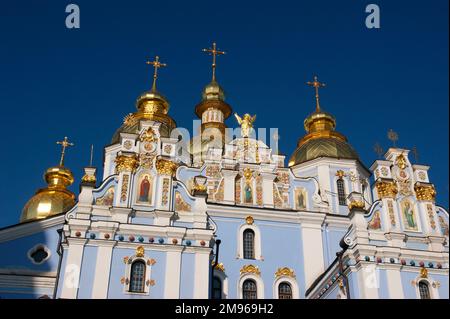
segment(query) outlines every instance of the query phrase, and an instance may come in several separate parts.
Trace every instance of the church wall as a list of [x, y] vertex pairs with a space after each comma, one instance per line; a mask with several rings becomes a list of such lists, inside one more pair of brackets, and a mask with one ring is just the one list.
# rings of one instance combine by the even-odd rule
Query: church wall
[[239, 228], [246, 222], [241, 219], [225, 218], [219, 218], [215, 217], [214, 219], [218, 227], [218, 237], [221, 241], [219, 262], [223, 262], [225, 269], [225, 273], [228, 278], [229, 289], [228, 290], [228, 298], [239, 298], [239, 290], [238, 286], [240, 277], [240, 270], [245, 265], [253, 265], [258, 267], [261, 273], [260, 277], [264, 285], [264, 298], [273, 298], [273, 287], [275, 279], [275, 273], [278, 268], [287, 267], [294, 270], [299, 291], [300, 298], [304, 298], [305, 288], [304, 270], [302, 266], [304, 263], [302, 249], [302, 242], [300, 225], [296, 224], [255, 220], [254, 225], [258, 227], [261, 239], [261, 254], [264, 260], [254, 260], [237, 258], [239, 251], [238, 252]]
[[357, 272], [351, 272], [347, 275], [349, 286], [350, 294], [350, 298], [353, 299], [358, 299], [360, 298], [360, 294], [358, 282], [358, 276]]
[[180, 296], [181, 299], [192, 299], [194, 295], [194, 285], [195, 263], [195, 254], [187, 253], [182, 253], [181, 270]]
[[[57, 270], [59, 258], [57, 251], [59, 236], [56, 230], [62, 227], [62, 225], [58, 225], [34, 234], [18, 238], [0, 243], [0, 251], [9, 258], [0, 258], [0, 269], [28, 270], [37, 271], [53, 272]], [[46, 261], [41, 264], [34, 264], [28, 257], [28, 252], [35, 247], [42, 244], [47, 247], [50, 253], [50, 257]]]
[[89, 299], [92, 297], [92, 293], [94, 281], [94, 278], [96, 274], [96, 265], [97, 259], [98, 247], [92, 246], [85, 246], [84, 248], [82, 264], [80, 271], [79, 287], [78, 296], [79, 299]]
[[347, 231], [347, 229], [341, 229], [333, 227], [325, 227], [322, 231], [323, 245], [324, 249], [324, 253], [325, 269], [336, 259], [336, 252], [343, 250], [339, 245], [340, 240], [343, 238]]
[[378, 289], [378, 295], [379, 299], [389, 299], [390, 297], [388, 285], [388, 280], [386, 270], [382, 269], [377, 269]]
[[166, 265], [166, 253], [159, 251], [145, 250], [145, 257], [155, 259], [156, 263], [152, 266], [151, 273], [151, 279], [155, 280], [155, 285], [150, 287], [150, 291], [149, 294], [132, 294], [125, 291], [124, 286], [121, 282], [121, 278], [128, 276], [126, 273], [126, 264], [123, 262], [125, 257], [133, 256], [135, 253], [135, 249], [125, 248], [120, 248], [116, 247], [113, 249], [108, 291], [108, 298], [115, 299], [149, 299], [164, 298], [164, 280]]

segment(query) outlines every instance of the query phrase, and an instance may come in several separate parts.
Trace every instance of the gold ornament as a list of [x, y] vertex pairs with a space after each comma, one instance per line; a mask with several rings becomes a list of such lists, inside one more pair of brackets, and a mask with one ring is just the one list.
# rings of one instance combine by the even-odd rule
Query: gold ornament
[[144, 257], [145, 253], [145, 250], [143, 246], [138, 246], [136, 249], [136, 254], [135, 252], [136, 257]]
[[275, 273], [275, 277], [277, 278], [283, 276], [291, 277], [292, 278], [296, 278], [296, 276], [293, 269], [291, 269], [287, 267], [282, 267], [284, 268], [278, 268], [278, 269]]
[[134, 173], [136, 169], [138, 166], [138, 162], [137, 158], [135, 154], [131, 155], [118, 155], [116, 159], [115, 158], [116, 168], [116, 173], [118, 174], [126, 171]]
[[94, 184], [96, 183], [96, 179], [95, 175], [89, 175], [86, 174], [82, 177], [81, 181], [84, 183]]
[[252, 216], [247, 216], [245, 220], [246, 222], [246, 224], [251, 225], [254, 223], [254, 220]]
[[244, 176], [247, 182], [249, 182], [250, 181], [253, 174], [252, 170], [248, 168], [245, 168], [244, 171]]
[[420, 270], [420, 277], [423, 278], [428, 278], [428, 270], [424, 267], [423, 266]]
[[[222, 272], [225, 272], [225, 269], [223, 263], [217, 263], [219, 264], [215, 265], [214, 269]], [[212, 261], [211, 265], [214, 266], [215, 261]]]
[[156, 139], [156, 135], [154, 131], [150, 126], [148, 129], [144, 131], [140, 138], [141, 141], [145, 143], [147, 143], [154, 142]]
[[431, 184], [427, 184], [419, 183], [419, 182], [415, 184], [414, 189], [416, 193], [416, 197], [418, 200], [429, 201], [433, 201], [435, 200], [436, 192], [434, 186]]
[[161, 159], [157, 159], [156, 164], [156, 168], [159, 174], [164, 175], [174, 175], [175, 172], [178, 166], [177, 164], [171, 161], [163, 159], [159, 158]]
[[365, 206], [363, 201], [359, 201], [353, 200], [355, 201], [351, 201], [348, 205], [349, 210], [356, 209], [364, 209]]
[[240, 273], [243, 274], [248, 274], [246, 273], [254, 274], [259, 276], [261, 274], [259, 268], [257, 266], [251, 265], [245, 265], [240, 269]]
[[396, 160], [396, 164], [399, 168], [403, 170], [404, 169], [407, 167], [407, 161], [404, 155], [403, 154], [399, 154], [401, 155], [397, 156]]
[[398, 191], [396, 186], [394, 182], [392, 181], [386, 181], [380, 180], [375, 183], [379, 199], [380, 198], [395, 198], [396, 195]]
[[252, 116], [249, 114], [248, 113], [244, 114], [243, 118], [242, 118], [236, 113], [235, 112], [235, 116], [238, 122], [241, 127], [241, 136], [245, 138], [248, 138], [251, 130], [253, 127], [253, 123], [254, 123], [256, 119], [256, 115]]
[[341, 179], [346, 176], [345, 172], [342, 170], [338, 170], [335, 175], [336, 176], [340, 179]]

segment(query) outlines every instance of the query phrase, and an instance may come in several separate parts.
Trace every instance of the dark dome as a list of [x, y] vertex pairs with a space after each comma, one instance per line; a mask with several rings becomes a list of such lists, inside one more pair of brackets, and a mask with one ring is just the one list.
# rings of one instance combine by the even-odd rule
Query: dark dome
[[340, 139], [336, 138], [318, 138], [316, 139], [312, 139], [306, 142], [302, 146], [298, 147], [291, 157], [289, 161], [289, 166], [293, 166], [316, 158], [323, 157], [329, 157], [343, 159], [359, 159], [359, 157], [355, 150], [346, 142]]

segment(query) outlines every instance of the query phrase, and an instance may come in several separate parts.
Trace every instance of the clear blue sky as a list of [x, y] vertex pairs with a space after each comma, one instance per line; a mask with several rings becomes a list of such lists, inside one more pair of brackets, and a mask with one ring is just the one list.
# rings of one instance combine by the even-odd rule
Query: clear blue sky
[[[3, 180], [1, 184], [0, 227], [17, 223], [22, 207], [38, 188], [45, 185], [42, 176], [45, 169], [58, 163], [60, 148], [54, 143], [66, 135], [77, 144], [68, 151], [66, 165], [74, 171], [76, 182], [71, 189], [77, 193], [83, 165], [88, 164], [90, 143], [95, 145], [94, 164], [101, 169], [103, 158], [103, 146], [107, 145], [126, 114], [135, 111], [135, 98], [151, 86], [151, 73], [144, 60], [157, 54], [170, 66], [161, 71], [159, 87], [171, 102], [170, 113], [179, 126], [191, 128], [195, 105], [199, 101], [202, 88], [210, 79], [210, 58], [200, 51], [214, 41], [228, 53], [218, 61], [218, 79], [227, 92], [228, 101], [238, 113], [258, 114], [256, 127], [279, 127], [281, 152], [289, 157], [295, 148], [298, 138], [304, 134], [302, 121], [314, 108], [313, 91], [304, 84], [316, 73], [327, 85], [320, 96], [323, 108], [337, 117], [337, 130], [346, 135], [367, 167], [377, 158], [372, 146], [378, 141], [386, 150], [390, 144], [385, 136], [391, 127], [399, 133], [398, 146], [406, 148], [418, 147], [421, 162], [431, 166], [430, 177], [437, 187], [439, 204], [448, 207], [449, 188], [448, 91], [448, 0], [418, 1], [248, 1], [71, 1], [81, 8], [81, 29], [71, 30], [65, 28], [65, 8], [69, 1], [17, 1], [3, 2], [0, 7], [0, 87], [1, 124], [3, 140], [1, 154]], [[365, 5], [375, 3], [381, 7], [381, 30], [370, 30], [365, 27]], [[230, 118], [228, 125], [235, 126], [234, 120]]]

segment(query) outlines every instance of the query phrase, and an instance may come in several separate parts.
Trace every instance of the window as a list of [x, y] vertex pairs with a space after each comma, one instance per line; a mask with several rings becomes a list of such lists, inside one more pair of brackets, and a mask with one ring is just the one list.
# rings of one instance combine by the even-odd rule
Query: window
[[248, 279], [244, 281], [243, 286], [243, 295], [242, 293], [243, 299], [257, 299], [257, 289], [255, 281]]
[[278, 289], [278, 293], [279, 299], [292, 299], [292, 289], [290, 284], [285, 282], [283, 282], [279, 284]]
[[145, 278], [145, 270], [146, 266], [144, 262], [140, 260], [138, 260], [133, 263], [131, 267], [131, 273], [130, 288], [130, 292], [136, 292], [140, 293], [144, 292]]
[[31, 254], [31, 258], [35, 261], [36, 264], [40, 264], [41, 263], [47, 258], [48, 254], [43, 248], [39, 248]]
[[40, 265], [47, 261], [50, 257], [50, 251], [46, 246], [42, 244], [38, 244], [29, 250], [27, 254], [28, 257], [31, 262], [36, 265]]
[[254, 244], [255, 235], [254, 231], [250, 229], [246, 229], [243, 233], [243, 249], [244, 259], [255, 259], [255, 249]]
[[214, 277], [213, 280], [212, 295], [212, 299], [222, 299], [222, 282], [219, 277]]
[[423, 299], [431, 299], [430, 294], [429, 287], [427, 283], [423, 281], [420, 281], [419, 284], [419, 288], [420, 298]]
[[338, 195], [339, 205], [346, 205], [346, 198], [344, 182], [342, 179], [338, 179], [336, 183], [337, 185], [337, 189]]

